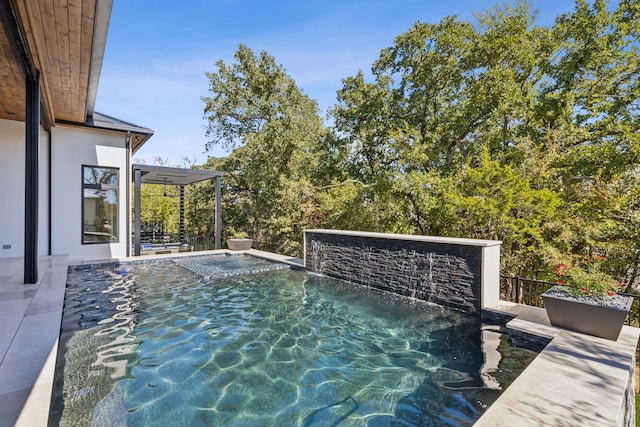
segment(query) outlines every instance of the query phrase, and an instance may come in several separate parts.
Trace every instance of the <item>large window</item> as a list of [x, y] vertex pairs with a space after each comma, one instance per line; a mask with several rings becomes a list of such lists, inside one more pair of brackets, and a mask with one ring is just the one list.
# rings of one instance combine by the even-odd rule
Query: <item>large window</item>
[[118, 241], [118, 200], [119, 168], [88, 166], [82, 166], [83, 180], [83, 201], [82, 210], [83, 232], [82, 243], [105, 243]]

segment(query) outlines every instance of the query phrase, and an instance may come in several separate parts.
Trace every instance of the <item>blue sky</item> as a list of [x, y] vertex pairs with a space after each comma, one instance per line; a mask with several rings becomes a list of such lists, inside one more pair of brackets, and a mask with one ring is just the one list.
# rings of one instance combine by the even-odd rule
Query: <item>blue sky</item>
[[[232, 0], [114, 0], [104, 60], [95, 110], [154, 130], [155, 134], [134, 156], [134, 160], [152, 164], [155, 156], [163, 157], [172, 166], [184, 166], [183, 157], [198, 164], [204, 163], [208, 156], [222, 156], [226, 154], [220, 147], [204, 154], [206, 141], [201, 97], [209, 95], [205, 72], [215, 72], [215, 61], [222, 59], [229, 65], [239, 44], [245, 44], [256, 53], [265, 50], [281, 64], [304, 92], [317, 101], [324, 114], [335, 102], [342, 79], [355, 75], [361, 68], [366, 74], [383, 48], [391, 46], [395, 37], [411, 28], [416, 21], [436, 23], [447, 15], [457, 15], [464, 19], [472, 19], [472, 12], [481, 12], [495, 5], [496, 1], [474, 0]], [[538, 24], [551, 25], [557, 15], [573, 10], [574, 0], [535, 0], [531, 2], [538, 13]]]

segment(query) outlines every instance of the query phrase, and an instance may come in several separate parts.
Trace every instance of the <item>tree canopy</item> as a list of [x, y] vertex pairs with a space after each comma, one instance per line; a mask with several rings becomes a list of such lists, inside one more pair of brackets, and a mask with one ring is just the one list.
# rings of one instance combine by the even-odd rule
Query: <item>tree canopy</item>
[[212, 142], [234, 149], [228, 157], [220, 159], [210, 159], [208, 166], [225, 172], [223, 221], [234, 229], [242, 229], [259, 242], [269, 244], [272, 249], [287, 252], [299, 252], [301, 231], [315, 211], [309, 204], [312, 200], [313, 188], [326, 132], [316, 103], [301, 91], [282, 66], [276, 64], [274, 58], [263, 51], [258, 57], [247, 46], [241, 45], [235, 55], [236, 63], [228, 65], [221, 61], [216, 62], [218, 72], [208, 74], [212, 96], [202, 98], [205, 103], [205, 116], [208, 120], [207, 134], [212, 138]]
[[540, 278], [552, 278], [554, 264], [597, 251], [610, 257], [609, 272], [630, 285], [640, 275], [640, 63], [639, 59], [640, 7], [635, 0], [621, 0], [615, 10], [604, 0], [576, 0], [574, 11], [558, 16], [553, 27], [536, 26], [536, 15], [527, 1], [516, 1], [489, 9], [469, 21], [452, 15], [436, 23], [418, 23], [395, 39], [393, 46], [382, 49], [368, 79], [362, 71], [344, 79], [327, 127], [315, 104], [265, 51], [256, 56], [247, 46], [240, 45], [233, 64], [216, 63], [217, 71], [209, 74], [211, 95], [203, 98], [210, 142], [234, 149], [228, 157], [210, 160], [206, 167], [226, 171], [223, 212], [225, 224], [245, 230], [274, 250], [300, 256], [303, 228], [320, 227], [503, 240], [502, 272]]

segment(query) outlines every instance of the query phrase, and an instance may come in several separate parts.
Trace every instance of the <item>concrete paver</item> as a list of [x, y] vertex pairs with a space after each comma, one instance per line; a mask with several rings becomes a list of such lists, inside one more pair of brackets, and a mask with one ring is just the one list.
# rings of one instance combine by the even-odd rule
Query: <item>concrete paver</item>
[[550, 326], [545, 310], [501, 301], [491, 306], [492, 310], [518, 316], [507, 324], [507, 328], [530, 334], [549, 337], [551, 341], [526, 369], [485, 413], [475, 425], [480, 427], [491, 426], [619, 426], [625, 424], [625, 414], [627, 410], [629, 391], [633, 396], [634, 388], [635, 351], [640, 335], [640, 329], [624, 326], [618, 340], [614, 341], [573, 332]]

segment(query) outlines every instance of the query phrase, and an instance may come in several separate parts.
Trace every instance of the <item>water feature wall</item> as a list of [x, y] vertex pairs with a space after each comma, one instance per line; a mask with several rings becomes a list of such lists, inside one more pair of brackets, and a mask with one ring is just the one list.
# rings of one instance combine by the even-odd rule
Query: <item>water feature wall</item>
[[304, 234], [305, 252], [304, 256], [305, 266], [310, 271], [395, 293], [435, 303], [469, 313], [479, 313], [483, 307], [499, 299], [499, 279], [500, 241], [375, 233], [334, 230], [306, 230]]

